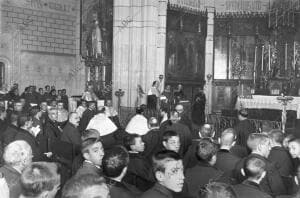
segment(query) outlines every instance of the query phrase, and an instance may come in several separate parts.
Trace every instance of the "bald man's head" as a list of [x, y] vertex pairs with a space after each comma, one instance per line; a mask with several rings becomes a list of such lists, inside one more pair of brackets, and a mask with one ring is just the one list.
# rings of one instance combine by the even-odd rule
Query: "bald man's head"
[[233, 146], [236, 139], [236, 135], [234, 130], [233, 128], [230, 128], [226, 129], [226, 130], [222, 132], [221, 137], [221, 138], [220, 142], [221, 146], [231, 146], [229, 147]]

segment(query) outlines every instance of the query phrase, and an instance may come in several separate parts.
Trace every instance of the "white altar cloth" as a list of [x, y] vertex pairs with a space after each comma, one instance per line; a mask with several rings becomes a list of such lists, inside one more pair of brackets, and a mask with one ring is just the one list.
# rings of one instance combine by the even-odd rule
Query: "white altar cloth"
[[[252, 98], [240, 98], [238, 97], [236, 105], [236, 109], [238, 109], [238, 111], [241, 107], [242, 105], [242, 108], [254, 109], [275, 109], [280, 110], [282, 109], [282, 105], [277, 99], [278, 96], [274, 96], [256, 95], [252, 95]], [[297, 119], [300, 119], [300, 97], [293, 97], [294, 99], [290, 102], [287, 105], [287, 110], [292, 110], [297, 112]]]

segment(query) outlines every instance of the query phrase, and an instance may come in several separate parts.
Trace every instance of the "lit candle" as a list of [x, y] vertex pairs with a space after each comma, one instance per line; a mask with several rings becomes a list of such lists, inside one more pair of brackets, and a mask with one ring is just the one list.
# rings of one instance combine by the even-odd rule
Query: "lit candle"
[[262, 46], [262, 59], [261, 63], [262, 61], [261, 68], [262, 73], [264, 69], [264, 46]]
[[285, 47], [285, 70], [287, 70], [287, 54], [288, 56], [287, 51], [288, 44], [286, 42]]
[[268, 66], [269, 66], [268, 70], [271, 71], [271, 46], [269, 43], [269, 49], [268, 53], [269, 59]]

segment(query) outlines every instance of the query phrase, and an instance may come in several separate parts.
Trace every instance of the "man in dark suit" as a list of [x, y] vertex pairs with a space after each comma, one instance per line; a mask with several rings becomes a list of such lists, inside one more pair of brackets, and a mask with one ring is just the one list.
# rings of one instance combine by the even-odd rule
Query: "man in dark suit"
[[144, 192], [145, 191], [152, 187], [155, 182], [155, 180], [152, 172], [150, 163], [148, 161], [142, 154], [145, 148], [145, 144], [142, 139], [140, 135], [134, 134], [129, 134], [128, 136], [124, 138], [124, 145], [128, 151], [129, 153], [129, 161], [126, 176], [125, 174], [124, 181], [125, 181], [130, 184], [135, 186], [140, 190]]
[[222, 132], [220, 142], [220, 148], [218, 152], [217, 153], [217, 158], [215, 166], [216, 167], [224, 172], [229, 172], [233, 171], [236, 165], [240, 160], [241, 159], [237, 157], [230, 152], [230, 149], [234, 146], [236, 137], [234, 129], [230, 128], [229, 128]]
[[46, 156], [44, 155], [40, 149], [39, 144], [36, 138], [37, 133], [33, 130], [32, 125], [32, 118], [28, 115], [20, 115], [18, 118], [18, 124], [20, 128], [18, 133], [16, 134], [15, 139], [16, 140], [23, 140], [27, 142], [31, 147], [33, 156], [33, 161], [41, 161], [46, 160]]
[[269, 160], [273, 163], [274, 163], [279, 172], [281, 176], [285, 177], [289, 177], [293, 175], [294, 171], [294, 165], [291, 157], [288, 151], [282, 146], [283, 138], [284, 140], [284, 135], [281, 130], [277, 129], [273, 129], [275, 130], [271, 130], [268, 135], [271, 138], [272, 148], [268, 157]]
[[238, 112], [238, 117], [239, 121], [237, 125], [234, 128], [236, 132], [237, 136], [237, 140], [236, 144], [245, 147], [247, 147], [247, 141], [249, 134], [257, 132], [255, 130], [255, 129], [254, 125], [247, 119], [248, 117], [248, 112], [244, 109], [243, 109]]
[[185, 177], [186, 175], [185, 184], [185, 191], [190, 195], [193, 197], [198, 197], [200, 192], [204, 189], [205, 185], [206, 185], [211, 181], [220, 181], [222, 177], [223, 173], [223, 172], [214, 167], [214, 166], [216, 162], [218, 146], [213, 142], [209, 139], [201, 139], [198, 144], [196, 151], [196, 155], [198, 159], [199, 160], [197, 165], [193, 167], [186, 170], [186, 172]]
[[181, 123], [179, 123], [180, 118], [177, 112], [171, 112], [170, 115], [170, 120], [171, 122], [164, 127], [164, 131], [161, 132], [168, 131], [174, 131], [178, 133], [180, 138], [181, 143], [181, 147], [179, 153], [182, 157], [186, 153], [189, 147], [192, 143], [192, 136], [190, 131], [188, 127], [185, 125]]
[[75, 147], [77, 151], [80, 147], [81, 145], [81, 136], [79, 131], [77, 127], [78, 127], [80, 118], [76, 112], [73, 112], [69, 114], [69, 120], [63, 130], [61, 138], [62, 141], [67, 142], [75, 146]]
[[4, 147], [13, 141], [14, 141], [15, 137], [19, 130], [18, 123], [17, 125], [18, 116], [20, 115], [16, 114], [18, 113], [12, 112], [10, 116], [10, 122], [8, 126], [4, 132], [3, 133], [3, 140], [2, 138], [3, 143], [3, 147]]
[[182, 160], [179, 155], [179, 154], [172, 151], [165, 150], [157, 153], [153, 156], [153, 170], [155, 177], [157, 181], [155, 185], [149, 190], [142, 194], [141, 198], [173, 198], [173, 193], [181, 192], [184, 184], [183, 165]]
[[192, 128], [192, 122], [189, 115], [188, 114], [185, 110], [182, 104], [177, 104], [175, 108], [175, 110], [179, 115], [180, 118], [179, 123], [181, 123], [187, 126], [191, 132], [193, 131]]
[[82, 117], [80, 121], [79, 126], [78, 128], [81, 133], [85, 130], [89, 123], [91, 119], [95, 116], [97, 112], [96, 111], [96, 106], [95, 102], [91, 101], [89, 101], [88, 104], [88, 108], [83, 112]]
[[120, 146], [116, 146], [106, 151], [103, 161], [103, 172], [106, 177], [106, 181], [108, 185], [110, 190], [110, 194], [111, 198], [133, 198], [137, 197], [141, 194], [139, 190], [133, 186], [123, 181], [123, 179], [126, 174], [129, 161], [129, 157], [128, 153], [125, 148], [124, 148]]
[[104, 152], [103, 148], [102, 143], [99, 138], [88, 138], [83, 141], [81, 145], [81, 149], [82, 155], [84, 159], [82, 166], [78, 169], [74, 177], [79, 177], [86, 174], [91, 174], [99, 176], [102, 175], [102, 168], [101, 168], [103, 156], [104, 156]]
[[[275, 196], [287, 194], [287, 190], [283, 180], [282, 179], [279, 172], [274, 164], [270, 162], [267, 158], [269, 155], [271, 148], [270, 138], [267, 135], [258, 133], [253, 133], [249, 135], [249, 137], [247, 143], [252, 152], [251, 153], [248, 157], [255, 157], [262, 160], [266, 163], [266, 177], [264, 177], [260, 183], [260, 188], [265, 192], [272, 196]], [[244, 158], [236, 165], [235, 172], [236, 179], [240, 182], [247, 178], [241, 174], [241, 169], [245, 166], [245, 162], [247, 158]]]
[[244, 168], [241, 170], [243, 174], [244, 175], [245, 175], [247, 179], [240, 184], [233, 186], [233, 189], [237, 196], [237, 197], [242, 198], [271, 198], [271, 196], [264, 192], [260, 189], [260, 184], [265, 176], [266, 176], [266, 165], [265, 161], [261, 159], [254, 156], [253, 156], [246, 158]]
[[62, 131], [59, 127], [57, 121], [57, 109], [53, 108], [51, 108], [48, 112], [48, 117], [45, 124], [44, 131], [46, 136], [52, 141], [56, 140], [60, 140], [62, 132]]

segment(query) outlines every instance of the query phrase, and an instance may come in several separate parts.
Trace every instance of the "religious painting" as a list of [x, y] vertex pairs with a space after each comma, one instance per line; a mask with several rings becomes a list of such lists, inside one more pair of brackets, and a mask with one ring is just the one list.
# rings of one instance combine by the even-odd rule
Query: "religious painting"
[[205, 47], [206, 25], [206, 18], [199, 16], [190, 14], [184, 14], [180, 12], [172, 11], [168, 11], [167, 24], [167, 30], [166, 53], [166, 76], [168, 81], [191, 82], [203, 83], [204, 78], [205, 58]]
[[84, 57], [88, 56], [92, 56], [111, 57], [112, 55], [112, 49], [113, 27], [113, 0], [81, 0], [81, 55]]

